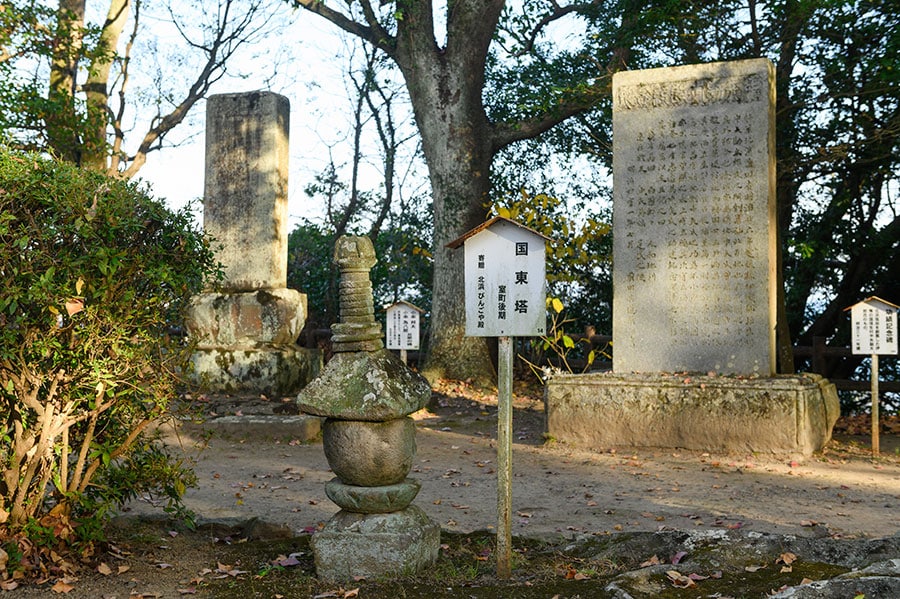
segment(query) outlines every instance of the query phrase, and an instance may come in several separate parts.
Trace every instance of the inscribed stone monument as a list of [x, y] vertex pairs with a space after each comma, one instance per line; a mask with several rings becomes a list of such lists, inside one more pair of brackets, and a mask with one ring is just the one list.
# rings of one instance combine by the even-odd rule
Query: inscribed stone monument
[[596, 448], [647, 446], [712, 451], [744, 451], [806, 456], [823, 447], [840, 412], [835, 386], [816, 374], [775, 375], [776, 226], [774, 152], [774, 69], [767, 59], [750, 60], [616, 73], [613, 79], [614, 290], [613, 313], [613, 372], [554, 376], [545, 389], [548, 434], [564, 442]]
[[769, 376], [775, 372], [775, 285], [776, 243], [774, 153], [774, 69], [767, 59], [620, 72], [613, 78], [614, 264], [614, 371], [619, 373], [697, 371]]
[[319, 352], [298, 347], [295, 342], [307, 318], [306, 295], [286, 286], [287, 256], [287, 199], [289, 103], [285, 97], [269, 92], [212, 95], [207, 101], [206, 172], [204, 204], [204, 231], [212, 237], [217, 259], [223, 266], [225, 276], [220, 288], [194, 297], [185, 324], [197, 348], [192, 357], [191, 378], [208, 390], [232, 393], [248, 392], [275, 395], [296, 392], [315, 376], [322, 362]]
[[289, 101], [283, 96], [269, 92], [212, 95], [207, 104], [206, 141], [206, 173], [204, 195], [204, 230], [223, 246], [216, 256], [225, 269], [224, 287], [229, 290], [240, 291], [286, 287], [288, 150]]

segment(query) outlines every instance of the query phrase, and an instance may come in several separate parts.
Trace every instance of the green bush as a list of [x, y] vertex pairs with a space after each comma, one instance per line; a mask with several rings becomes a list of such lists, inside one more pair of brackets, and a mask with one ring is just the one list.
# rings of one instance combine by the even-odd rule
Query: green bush
[[169, 332], [181, 323], [184, 305], [217, 271], [212, 252], [186, 210], [174, 213], [136, 184], [110, 178], [32, 155], [14, 154], [0, 148], [0, 275], [4, 284], [0, 300], [0, 440], [0, 528], [13, 535], [53, 525], [71, 531], [73, 543], [97, 527], [112, 508], [141, 492], [157, 492], [177, 501], [192, 473], [164, 454], [152, 434], [155, 423], [168, 414], [169, 400], [175, 396], [177, 373], [188, 348]]

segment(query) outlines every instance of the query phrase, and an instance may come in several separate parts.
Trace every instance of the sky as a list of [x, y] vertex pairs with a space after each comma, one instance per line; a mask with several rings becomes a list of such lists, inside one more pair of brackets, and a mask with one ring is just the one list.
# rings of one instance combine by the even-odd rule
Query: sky
[[[322, 218], [324, 211], [322, 204], [307, 197], [303, 189], [327, 166], [329, 147], [333, 148], [334, 157], [339, 163], [349, 155], [349, 146], [341, 143], [346, 140], [350, 105], [343, 78], [346, 61], [338, 58], [347, 43], [337, 28], [315, 15], [298, 11], [290, 18], [293, 22], [277, 35], [268, 36], [265, 46], [242, 53], [233, 70], [242, 76], [227, 77], [213, 85], [211, 94], [246, 92], [264, 89], [286, 96], [291, 104], [289, 187], [288, 198], [289, 228], [293, 228], [300, 217]], [[179, 145], [152, 152], [137, 177], [150, 184], [154, 195], [165, 200], [171, 208], [180, 208], [203, 196], [205, 161], [204, 135], [205, 101], [193, 106], [189, 119], [173, 132], [172, 139], [187, 139]], [[271, 85], [265, 80], [271, 69], [264, 61], [276, 52], [288, 57], [276, 84]], [[363, 176], [376, 182], [380, 174], [371, 165]], [[202, 222], [201, 206], [197, 202], [194, 211], [198, 222]], [[262, 58], [253, 57], [261, 52]]]

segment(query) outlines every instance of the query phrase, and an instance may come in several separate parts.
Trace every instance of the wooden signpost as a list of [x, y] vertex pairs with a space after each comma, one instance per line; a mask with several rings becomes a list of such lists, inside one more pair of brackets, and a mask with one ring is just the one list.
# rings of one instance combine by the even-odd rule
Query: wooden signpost
[[871, 384], [872, 406], [871, 410], [872, 430], [872, 452], [877, 455], [880, 451], [879, 385], [878, 360], [879, 355], [898, 354], [897, 329], [897, 313], [900, 307], [877, 297], [872, 296], [847, 308], [851, 313], [851, 324], [852, 354], [871, 355]]
[[512, 502], [511, 486], [512, 474], [511, 456], [512, 434], [512, 385], [513, 337], [544, 335], [546, 326], [546, 286], [545, 245], [546, 237], [510, 219], [495, 217], [472, 230], [447, 246], [453, 248], [464, 247], [466, 322], [466, 335], [498, 338], [498, 486], [497, 577], [509, 578], [511, 574], [511, 524]]

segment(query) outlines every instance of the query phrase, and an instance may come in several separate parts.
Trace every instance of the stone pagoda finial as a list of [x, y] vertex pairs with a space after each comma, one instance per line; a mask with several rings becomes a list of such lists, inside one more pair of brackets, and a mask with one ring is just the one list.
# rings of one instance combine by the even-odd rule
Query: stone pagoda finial
[[357, 351], [375, 351], [383, 348], [381, 325], [375, 320], [373, 295], [369, 272], [377, 262], [373, 245], [368, 237], [341, 236], [336, 242], [333, 262], [340, 268], [341, 276], [339, 291], [340, 311], [340, 323], [332, 325], [332, 349], [334, 353]]

